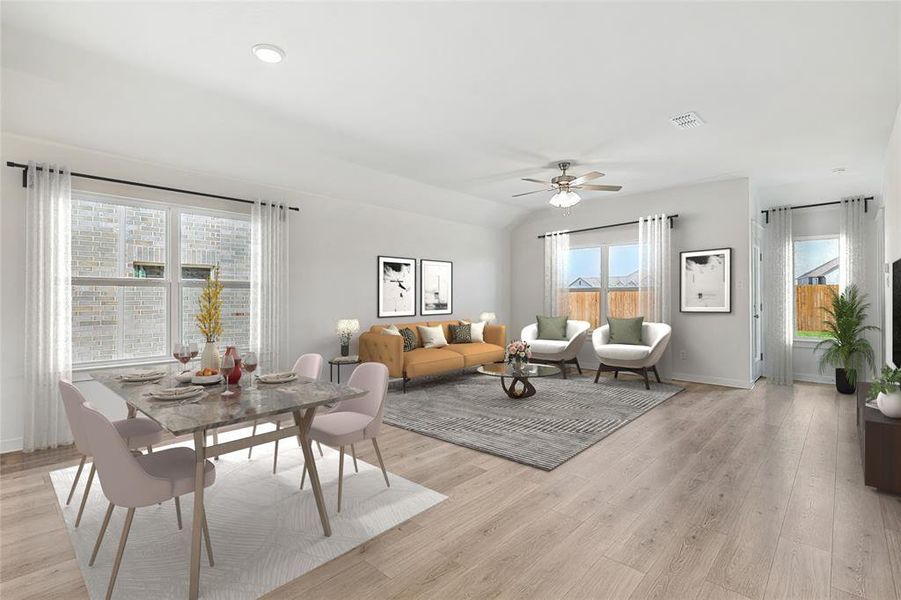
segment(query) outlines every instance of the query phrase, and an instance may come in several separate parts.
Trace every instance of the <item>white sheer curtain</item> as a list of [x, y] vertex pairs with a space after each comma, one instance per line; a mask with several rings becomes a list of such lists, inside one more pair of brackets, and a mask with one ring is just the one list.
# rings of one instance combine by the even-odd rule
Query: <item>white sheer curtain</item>
[[283, 204], [258, 202], [253, 205], [251, 229], [251, 284], [250, 347], [257, 355], [262, 369], [270, 371], [288, 368], [286, 352], [287, 348], [288, 264], [288, 208]]
[[72, 440], [58, 388], [58, 379], [71, 379], [71, 199], [70, 174], [68, 168], [30, 162], [27, 169], [26, 218], [26, 335], [24, 349], [24, 370], [26, 401], [23, 447], [26, 452], [69, 444]]
[[840, 289], [844, 290], [848, 285], [855, 284], [862, 290], [866, 289], [865, 255], [866, 251], [865, 202], [863, 197], [841, 199], [840, 252]]
[[673, 292], [671, 285], [671, 240], [669, 220], [665, 214], [644, 217], [639, 219], [639, 313], [646, 322], [670, 323], [671, 299]]
[[769, 382], [780, 385], [791, 385], [793, 381], [792, 355], [794, 294], [793, 285], [793, 263], [792, 216], [790, 207], [780, 207], [769, 210], [765, 234], [766, 244], [763, 257], [764, 269], [764, 324], [765, 342], [764, 359], [765, 373]]
[[569, 309], [568, 292], [568, 283], [565, 279], [569, 248], [569, 234], [565, 232], [553, 232], [545, 234], [545, 281], [544, 290], [545, 294], [544, 313], [548, 316], [568, 316]]

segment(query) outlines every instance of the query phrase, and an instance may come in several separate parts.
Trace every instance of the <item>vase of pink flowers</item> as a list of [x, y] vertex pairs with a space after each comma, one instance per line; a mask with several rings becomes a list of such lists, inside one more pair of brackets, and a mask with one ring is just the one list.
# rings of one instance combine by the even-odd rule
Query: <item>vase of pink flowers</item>
[[524, 363], [528, 361], [531, 357], [531, 350], [529, 344], [520, 340], [516, 340], [506, 346], [505, 357], [506, 362], [513, 365], [514, 369], [521, 370]]

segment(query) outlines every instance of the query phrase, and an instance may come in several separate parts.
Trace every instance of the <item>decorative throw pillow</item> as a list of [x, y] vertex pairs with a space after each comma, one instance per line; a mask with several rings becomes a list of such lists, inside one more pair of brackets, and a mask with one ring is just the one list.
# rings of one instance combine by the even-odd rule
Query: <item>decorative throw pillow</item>
[[460, 322], [465, 325], [470, 325], [470, 332], [471, 342], [478, 343], [484, 343], [484, 329], [487, 324], [486, 321], [476, 323], [472, 323], [464, 320]]
[[408, 328], [404, 328], [399, 331], [399, 335], [401, 335], [404, 339], [404, 352], [409, 352], [416, 348], [416, 336], [414, 331]]
[[567, 316], [556, 317], [536, 316], [538, 334], [537, 332], [537, 339], [548, 340], [564, 341], [568, 340], [566, 333], [566, 329], [568, 318]]
[[399, 336], [402, 334], [395, 325], [391, 325], [386, 327], [381, 330], [381, 334]]
[[442, 325], [432, 326], [417, 326], [420, 338], [424, 348], [440, 348], [448, 345], [443, 329]]
[[641, 334], [643, 321], [643, 317], [629, 318], [624, 319], [608, 317], [607, 319], [610, 330], [609, 344], [641, 345], [642, 341]]
[[460, 343], [472, 343], [471, 332], [471, 324], [462, 324], [460, 325], [449, 325], [449, 330], [451, 338], [451, 343], [459, 344]]

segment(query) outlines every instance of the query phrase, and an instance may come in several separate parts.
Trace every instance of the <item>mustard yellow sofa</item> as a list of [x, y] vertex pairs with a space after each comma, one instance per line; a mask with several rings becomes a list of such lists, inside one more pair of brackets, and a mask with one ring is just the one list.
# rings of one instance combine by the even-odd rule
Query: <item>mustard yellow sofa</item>
[[368, 332], [361, 334], [359, 341], [359, 354], [362, 362], [379, 362], [387, 365], [390, 377], [403, 378], [404, 391], [409, 380], [419, 377], [453, 372], [464, 368], [503, 360], [506, 342], [506, 327], [502, 325], [486, 325], [483, 336], [484, 342], [451, 344], [441, 348], [423, 348], [419, 335], [418, 326], [442, 326], [446, 340], [451, 341], [448, 326], [460, 324], [459, 320], [407, 323], [391, 323], [399, 329], [408, 328], [415, 332], [417, 347], [408, 353], [403, 350], [403, 337], [380, 333], [388, 324], [373, 325]]

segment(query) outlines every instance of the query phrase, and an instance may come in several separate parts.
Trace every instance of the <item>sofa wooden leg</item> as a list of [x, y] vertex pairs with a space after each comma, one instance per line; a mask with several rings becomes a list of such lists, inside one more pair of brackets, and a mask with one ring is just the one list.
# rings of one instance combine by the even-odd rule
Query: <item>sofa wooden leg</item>
[[409, 380], [408, 378], [404, 377], [402, 387], [403, 385], [403, 393], [405, 394], [407, 390], [407, 383]]
[[577, 368], [577, 373], [578, 371], [579, 375], [582, 375], [582, 370], [577, 357], [576, 359], [575, 357], [574, 361]]
[[662, 383], [659, 373], [658, 373], [656, 365], [655, 364], [652, 368], [654, 374], [658, 383]]
[[650, 387], [648, 375], [647, 368], [642, 368], [642, 373], [644, 380], [646, 390], [650, 390]]

